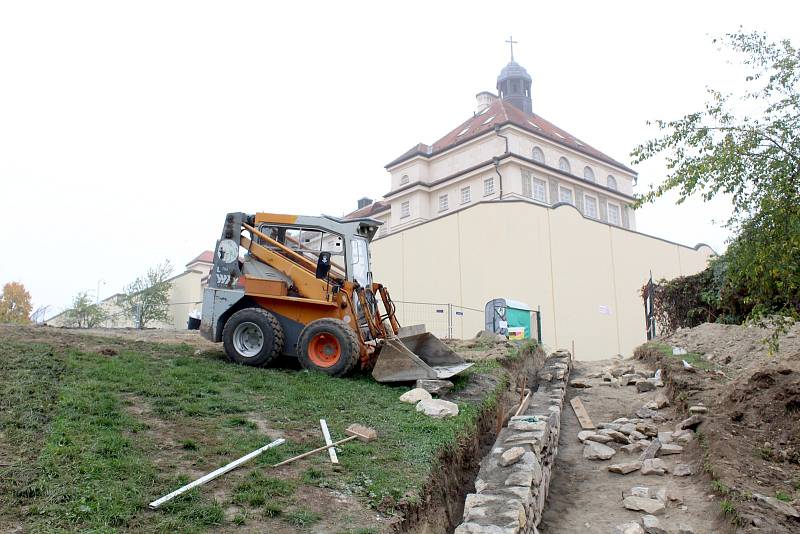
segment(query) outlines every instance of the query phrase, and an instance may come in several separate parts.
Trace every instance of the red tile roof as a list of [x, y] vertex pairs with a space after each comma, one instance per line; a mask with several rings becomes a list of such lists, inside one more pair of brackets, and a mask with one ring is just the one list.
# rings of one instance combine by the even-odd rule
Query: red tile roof
[[204, 263], [213, 264], [214, 260], [214, 255], [213, 251], [208, 250], [204, 251], [192, 260], [186, 264], [188, 266], [197, 263]]
[[345, 219], [354, 219], [362, 217], [369, 217], [377, 213], [390, 209], [390, 204], [386, 202], [380, 201], [376, 201], [369, 205], [359, 209], [344, 216]]
[[509, 103], [499, 99], [494, 102], [483, 112], [470, 118], [431, 145], [427, 145], [420, 143], [385, 166], [390, 167], [418, 155], [428, 157], [453, 147], [465, 141], [492, 131], [496, 125], [512, 124], [525, 130], [549, 139], [557, 143], [568, 147], [635, 174], [635, 171], [577, 138], [536, 114], [528, 114]]

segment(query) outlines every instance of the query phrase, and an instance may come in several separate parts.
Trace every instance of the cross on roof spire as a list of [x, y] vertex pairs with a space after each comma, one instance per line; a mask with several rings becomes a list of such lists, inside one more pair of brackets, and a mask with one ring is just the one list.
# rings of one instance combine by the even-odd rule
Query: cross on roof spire
[[504, 42], [511, 44], [510, 45], [511, 61], [514, 61], [513, 48], [513, 44], [518, 44], [518, 42], [513, 40], [513, 36], [510, 36], [509, 39]]

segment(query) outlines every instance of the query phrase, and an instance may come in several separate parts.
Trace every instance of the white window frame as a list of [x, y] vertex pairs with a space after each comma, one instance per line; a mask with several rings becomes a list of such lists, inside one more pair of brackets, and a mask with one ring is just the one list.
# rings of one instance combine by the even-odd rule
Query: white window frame
[[471, 186], [467, 185], [460, 189], [460, 200], [462, 205], [467, 204], [471, 202]]
[[494, 177], [490, 176], [483, 180], [484, 190], [484, 196], [489, 196], [495, 193], [494, 185]]
[[[618, 190], [618, 182], [616, 178], [612, 175], [608, 174], [606, 182], [606, 185], [609, 189]], [[613, 186], [612, 184], [613, 181]]]
[[[532, 195], [533, 199], [542, 202], [546, 203], [548, 195], [548, 180], [532, 177]], [[540, 199], [537, 195], [537, 190], [536, 188], [537, 182], [541, 183], [543, 188], [542, 192], [543, 194]]]
[[438, 212], [443, 212], [449, 210], [449, 197], [448, 193], [443, 193], [438, 196]]
[[[565, 173], [571, 174], [571, 165], [569, 161], [565, 156], [561, 156], [559, 159], [558, 164], [558, 168], [563, 172], [567, 172]], [[562, 162], [565, 163], [565, 169], [562, 165]]]
[[[599, 202], [597, 197], [590, 195], [584, 194], [584, 215], [591, 218], [595, 219], [599, 218], [598, 212], [599, 206]], [[587, 206], [586, 201], [587, 199], [591, 199], [594, 203], [594, 213], [592, 214], [589, 213], [586, 206]]]
[[[608, 202], [607, 205], [608, 220], [609, 224], [612, 224], [618, 226], [622, 226], [622, 209], [621, 205], [614, 203]], [[612, 221], [611, 214], [611, 207], [615, 207], [617, 210], [617, 221]]]
[[403, 175], [400, 179], [399, 185], [405, 185], [409, 183], [410, 181], [410, 179], [408, 175]]
[[403, 219], [410, 217], [410, 201], [402, 201], [400, 207], [400, 218]]
[[529, 171], [523, 170], [521, 174], [522, 183], [521, 192], [522, 196], [528, 198], [533, 198], [533, 179], [532, 175]]
[[592, 168], [588, 166], [585, 166], [583, 171], [584, 179], [588, 181], [596, 183], [596, 176]]
[[[537, 145], [538, 146], [534, 146], [532, 150], [531, 157], [536, 162], [544, 164], [545, 160], [544, 151]], [[536, 155], [537, 151], [541, 155], [541, 159], [537, 159]]]
[[[559, 191], [558, 201], [570, 204], [574, 206], [575, 204], [575, 193], [573, 189], [569, 187], [559, 184], [558, 193]], [[566, 201], [562, 199], [562, 190], [570, 192], [571, 201]]]

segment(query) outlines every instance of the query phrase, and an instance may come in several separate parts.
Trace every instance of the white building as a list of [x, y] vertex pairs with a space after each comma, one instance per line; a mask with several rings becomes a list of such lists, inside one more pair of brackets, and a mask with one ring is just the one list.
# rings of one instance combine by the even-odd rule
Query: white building
[[477, 95], [477, 108], [471, 117], [430, 145], [420, 143], [385, 166], [391, 176], [390, 189], [383, 200], [368, 206], [364, 205], [350, 216], [369, 215], [384, 222], [380, 235], [396, 232], [445, 215], [480, 201], [525, 199], [546, 205], [565, 203], [573, 205], [586, 217], [635, 230], [635, 217], [631, 205], [636, 172], [531, 111], [531, 78], [523, 67], [512, 60], [501, 72], [497, 80], [498, 95], [483, 91]]
[[584, 359], [606, 358], [616, 354], [628, 355], [647, 338], [640, 290], [652, 272], [655, 279], [693, 274], [705, 268], [713, 251], [707, 245], [687, 246], [637, 232], [632, 202], [637, 172], [533, 112], [530, 75], [513, 58], [497, 77], [497, 94], [481, 92], [473, 115], [431, 145], [420, 143], [385, 166], [390, 175], [390, 189], [381, 201], [359, 200], [359, 209], [347, 217], [370, 216], [385, 222], [371, 247], [375, 280], [389, 286], [403, 324], [424, 322], [441, 333], [444, 325], [454, 337], [470, 337], [483, 327], [483, 308], [488, 301], [504, 296], [541, 309], [543, 342], [550, 347], [571, 347], [574, 341], [577, 357]]

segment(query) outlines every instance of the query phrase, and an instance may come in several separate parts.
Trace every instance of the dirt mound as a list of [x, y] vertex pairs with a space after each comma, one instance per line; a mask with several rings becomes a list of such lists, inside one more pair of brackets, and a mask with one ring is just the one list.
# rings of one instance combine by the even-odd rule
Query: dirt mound
[[[800, 511], [800, 325], [795, 325], [778, 339], [778, 350], [771, 354], [764, 340], [772, 334], [771, 329], [749, 326], [704, 324], [694, 328], [679, 330], [669, 337], [638, 349], [636, 355], [662, 368], [669, 391], [677, 407], [687, 412], [690, 406], [704, 404], [709, 410], [699, 429], [705, 449], [704, 467], [714, 480], [713, 489], [725, 498], [724, 511], [730, 516], [737, 532], [800, 532], [800, 520], [789, 515]], [[686, 370], [682, 361], [695, 362], [694, 369]], [[673, 354], [673, 347], [685, 349], [689, 354]]]
[[679, 329], [670, 336], [664, 339], [665, 343], [704, 355], [706, 360], [726, 368], [726, 373], [762, 367], [768, 364], [785, 364], [800, 371], [800, 323], [795, 324], [784, 334], [778, 338], [778, 350], [771, 355], [766, 341], [773, 333], [772, 329], [753, 326], [746, 326], [706, 323], [693, 328]]

